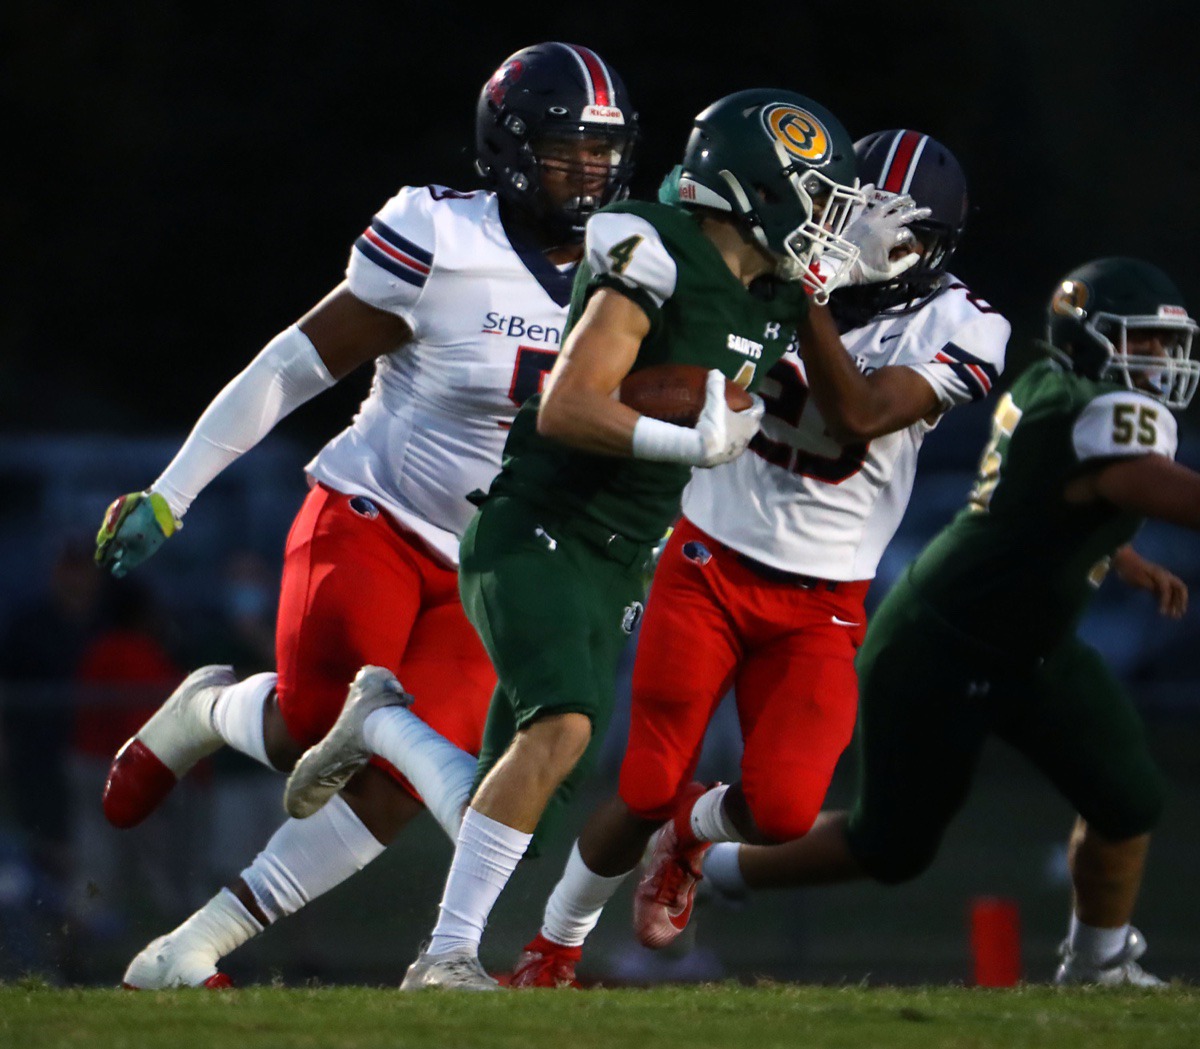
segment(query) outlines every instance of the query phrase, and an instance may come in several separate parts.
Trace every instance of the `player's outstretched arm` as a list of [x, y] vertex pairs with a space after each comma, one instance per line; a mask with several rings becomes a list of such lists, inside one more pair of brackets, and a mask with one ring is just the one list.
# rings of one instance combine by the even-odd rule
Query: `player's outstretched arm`
[[923, 418], [934, 418], [940, 409], [938, 397], [930, 383], [913, 369], [904, 367], [885, 367], [866, 375], [862, 374], [845, 348], [828, 308], [813, 303], [800, 330], [800, 351], [804, 361], [809, 388], [831, 435], [842, 444], [859, 443], [905, 428]]
[[1066, 500], [1075, 503], [1086, 503], [1102, 499], [1119, 508], [1145, 517], [1200, 530], [1200, 474], [1162, 454], [1146, 454], [1111, 461], [1072, 480], [1065, 491]]
[[281, 419], [363, 363], [395, 348], [412, 337], [404, 320], [360, 301], [344, 285], [339, 285], [309, 313], [271, 340], [243, 371], [232, 379], [205, 410], [169, 466], [146, 492], [125, 494], [108, 507], [97, 538], [96, 562], [119, 576], [146, 560], [180, 527], [182, 518], [200, 491], [231, 463], [259, 442]]

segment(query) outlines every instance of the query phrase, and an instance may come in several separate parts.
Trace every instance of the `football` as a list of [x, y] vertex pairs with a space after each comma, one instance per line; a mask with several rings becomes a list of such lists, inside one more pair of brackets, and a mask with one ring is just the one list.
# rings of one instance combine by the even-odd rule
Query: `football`
[[[629, 373], [621, 383], [618, 392], [619, 400], [641, 414], [682, 426], [694, 426], [704, 405], [706, 384], [707, 368], [701, 365], [671, 363], [651, 366]], [[741, 411], [751, 406], [751, 396], [741, 387], [726, 379], [726, 403], [733, 411]]]

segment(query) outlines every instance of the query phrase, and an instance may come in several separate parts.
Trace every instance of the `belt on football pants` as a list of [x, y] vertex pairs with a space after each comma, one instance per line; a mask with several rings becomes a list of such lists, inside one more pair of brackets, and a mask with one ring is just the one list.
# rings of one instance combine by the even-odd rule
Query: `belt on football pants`
[[648, 559], [655, 544], [640, 543], [614, 531], [609, 527], [593, 519], [575, 516], [562, 516], [550, 515], [546, 522], [547, 527], [580, 538], [608, 558], [628, 568]]
[[[610, 559], [627, 568], [649, 560], [655, 544], [639, 542], [616, 532], [600, 522], [578, 515], [566, 515], [519, 491], [504, 491], [496, 494], [525, 504], [541, 517], [541, 523], [552, 532], [557, 531], [581, 539]], [[482, 507], [493, 494], [475, 490], [466, 496], [474, 505]]]
[[830, 592], [836, 592], [841, 581], [829, 580], [798, 573], [789, 572], [760, 562], [742, 553], [735, 551], [737, 560], [755, 574], [769, 581], [791, 584], [803, 589], [823, 588]]

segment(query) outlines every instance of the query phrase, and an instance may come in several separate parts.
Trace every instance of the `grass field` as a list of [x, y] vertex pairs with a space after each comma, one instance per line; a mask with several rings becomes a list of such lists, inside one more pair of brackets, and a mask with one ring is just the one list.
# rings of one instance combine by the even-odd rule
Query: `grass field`
[[777, 1046], [808, 1049], [1024, 1049], [1035, 1046], [1070, 1049], [1193, 1048], [1200, 1043], [1200, 989], [1180, 985], [1165, 991], [1061, 990], [1041, 985], [998, 990], [957, 987], [823, 987], [771, 984], [752, 987], [724, 984], [644, 990], [532, 991], [481, 995], [458, 992], [400, 993], [393, 989], [256, 987], [219, 993], [195, 991], [143, 993], [12, 984], [0, 986], [0, 1046], [22, 1049], [62, 1046], [113, 1049], [156, 1046], [243, 1049], [283, 1046], [307, 1049], [490, 1047], [577, 1049], [605, 1046], [646, 1046], [655, 1049], [766, 1049]]

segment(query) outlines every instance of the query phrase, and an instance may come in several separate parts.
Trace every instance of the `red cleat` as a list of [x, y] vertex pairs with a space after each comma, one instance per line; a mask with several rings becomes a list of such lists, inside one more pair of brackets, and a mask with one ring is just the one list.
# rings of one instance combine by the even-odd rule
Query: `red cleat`
[[110, 767], [103, 794], [103, 810], [110, 823], [121, 829], [128, 829], [140, 823], [160, 805], [179, 779], [198, 762], [221, 747], [224, 742], [211, 723], [211, 710], [218, 690], [237, 681], [231, 666], [205, 666], [189, 674], [157, 711], [118, 752]]
[[575, 967], [581, 957], [582, 946], [570, 947], [557, 944], [547, 939], [539, 933], [530, 943], [525, 946], [509, 981], [509, 987], [528, 988], [568, 988], [581, 989], [582, 985], [576, 980]]
[[651, 852], [642, 878], [635, 891], [633, 905], [633, 923], [635, 936], [642, 945], [652, 949], [661, 949], [675, 940], [687, 926], [693, 909], [696, 887], [702, 877], [701, 859], [712, 843], [705, 841], [696, 841], [691, 835], [689, 821], [691, 810], [697, 799], [711, 788], [705, 784], [693, 783], [687, 790], [674, 818], [663, 826], [651, 840]]
[[132, 828], [141, 822], [161, 804], [177, 782], [176, 775], [135, 735], [123, 745], [113, 760], [105, 783], [102, 802], [105, 815], [110, 824], [121, 829]]

